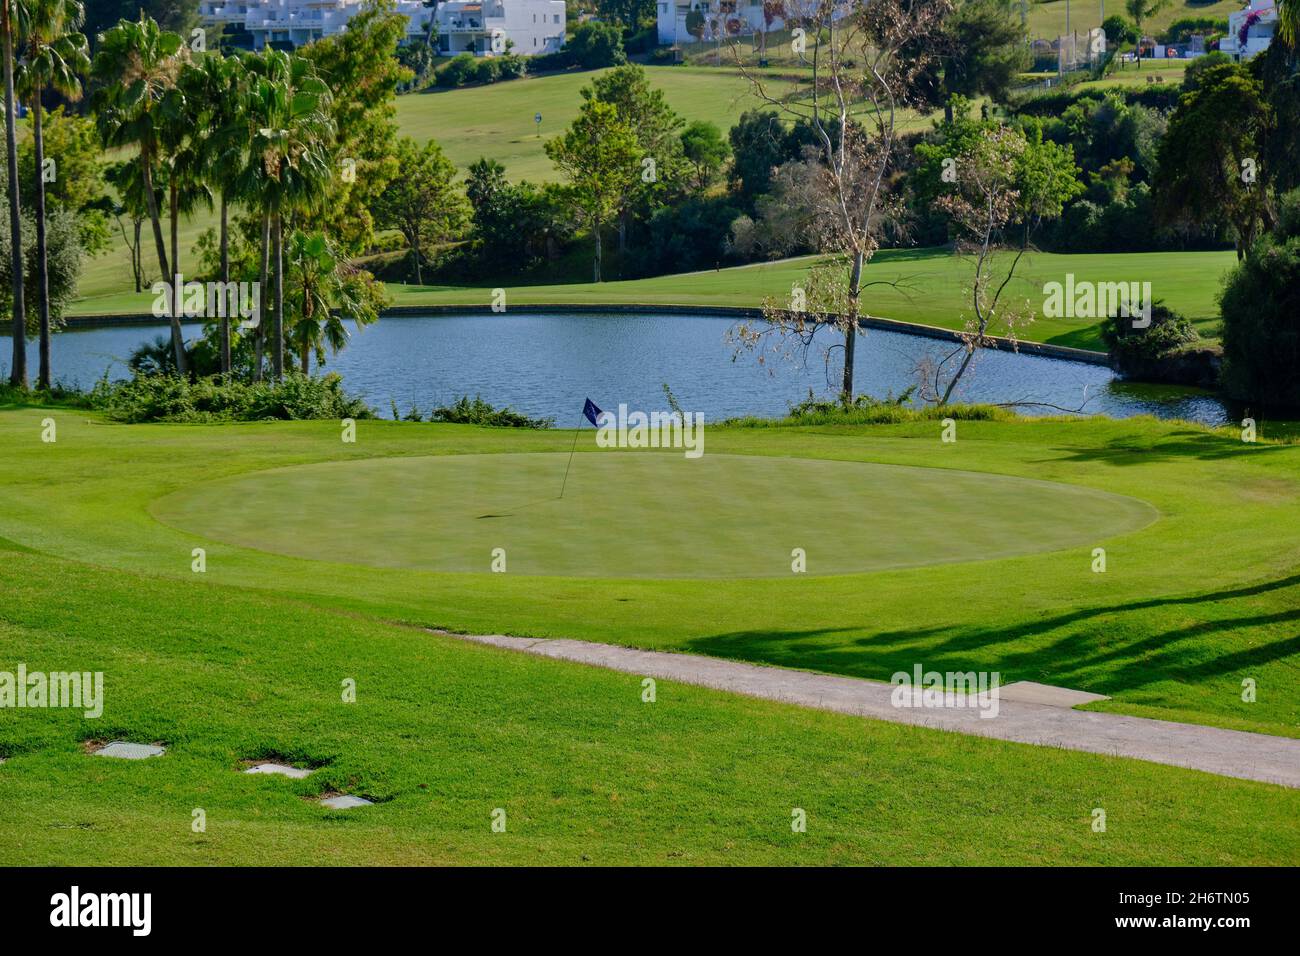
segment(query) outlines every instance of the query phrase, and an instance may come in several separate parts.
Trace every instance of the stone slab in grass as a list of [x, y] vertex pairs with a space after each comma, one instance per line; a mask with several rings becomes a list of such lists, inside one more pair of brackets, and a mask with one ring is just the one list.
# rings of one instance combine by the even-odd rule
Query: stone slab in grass
[[166, 751], [165, 747], [121, 741], [114, 741], [95, 751], [94, 755], [121, 759], [140, 760], [164, 755]]
[[320, 800], [320, 805], [332, 809], [336, 809], [340, 810], [373, 805], [373, 802], [360, 797], [349, 795], [337, 795]]
[[266, 762], [247, 768], [243, 773], [250, 774], [260, 774], [281, 775], [296, 779], [304, 778], [310, 775], [313, 771], [309, 769], [298, 768], [281, 764]]
[[999, 697], [1004, 700], [1066, 708], [1072, 708], [1084, 704], [1111, 699], [1103, 695], [1028, 681], [1021, 681], [1001, 686], [999, 690]]

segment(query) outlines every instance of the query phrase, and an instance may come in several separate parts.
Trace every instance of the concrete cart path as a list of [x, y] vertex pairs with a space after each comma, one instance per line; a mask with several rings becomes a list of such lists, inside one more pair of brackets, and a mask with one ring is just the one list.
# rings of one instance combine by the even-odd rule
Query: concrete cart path
[[999, 699], [996, 717], [982, 717], [975, 707], [901, 708], [891, 703], [893, 684], [744, 663], [697, 655], [651, 651], [573, 640], [461, 635], [435, 631], [446, 636], [507, 649], [829, 711], [992, 738], [1137, 759], [1201, 770], [1216, 774], [1300, 788], [1300, 739], [1281, 737], [1005, 699]]

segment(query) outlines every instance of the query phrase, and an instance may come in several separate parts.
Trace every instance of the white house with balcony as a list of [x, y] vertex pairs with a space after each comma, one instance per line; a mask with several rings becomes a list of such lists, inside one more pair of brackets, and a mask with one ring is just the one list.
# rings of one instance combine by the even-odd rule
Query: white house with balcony
[[1220, 42], [1219, 49], [1223, 52], [1242, 60], [1248, 59], [1267, 49], [1271, 43], [1277, 28], [1278, 14], [1275, 0], [1250, 0], [1248, 7], [1228, 15], [1229, 30], [1227, 34]]
[[[751, 0], [656, 0], [658, 40], [660, 44], [685, 44], [747, 37], [787, 29], [787, 20], [796, 22], [812, 17], [822, 6], [825, 0], [768, 0], [755, 3]], [[858, 0], [836, 0], [832, 15], [837, 20], [849, 14]]]
[[[764, 5], [737, 0], [658, 0], [656, 7], [658, 39], [660, 44], [685, 44], [746, 36], [763, 32], [765, 26]], [[773, 31], [783, 29], [784, 4], [768, 2], [768, 14], [774, 18], [767, 29]], [[793, 7], [798, 0], [790, 0]]]
[[499, 55], [509, 51], [522, 55], [537, 55], [558, 52], [564, 45], [566, 26], [565, 0], [448, 0], [437, 6], [438, 52], [443, 55], [455, 55], [466, 52], [476, 55]]
[[[201, 23], [208, 26], [242, 27], [251, 37], [253, 48], [260, 50], [270, 43], [299, 47], [318, 39], [343, 32], [352, 18], [362, 11], [362, 0], [200, 0], [199, 11]], [[407, 17], [407, 41], [421, 39], [426, 35], [428, 20], [434, 13], [419, 0], [397, 0], [397, 11]]]

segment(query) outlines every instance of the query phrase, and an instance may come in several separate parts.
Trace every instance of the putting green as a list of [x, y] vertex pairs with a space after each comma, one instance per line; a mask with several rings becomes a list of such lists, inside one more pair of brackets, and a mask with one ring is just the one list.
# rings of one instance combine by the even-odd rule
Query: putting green
[[558, 497], [568, 455], [538, 453], [385, 458], [306, 465], [254, 473], [182, 489], [153, 503], [156, 519], [211, 540], [297, 557], [358, 565], [454, 572], [489, 572], [495, 549], [504, 549], [507, 573], [588, 577], [707, 578], [789, 576], [794, 548], [805, 550], [807, 574], [840, 574], [950, 562], [973, 561], [1098, 544], [1109, 537], [1148, 525], [1158, 513], [1146, 502], [1085, 487], [973, 472], [840, 461], [709, 454], [689, 461], [679, 452], [609, 451], [575, 455], [563, 499]]

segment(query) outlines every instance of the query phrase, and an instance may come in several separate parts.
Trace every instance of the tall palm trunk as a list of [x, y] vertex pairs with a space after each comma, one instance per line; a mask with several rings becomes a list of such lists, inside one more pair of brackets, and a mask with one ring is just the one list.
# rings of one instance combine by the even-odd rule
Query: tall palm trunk
[[174, 171], [170, 180], [169, 197], [169, 207], [170, 227], [173, 294], [173, 304], [170, 320], [173, 350], [178, 374], [184, 376], [188, 371], [185, 355], [181, 323], [183, 284], [180, 272], [178, 233], [179, 207], [179, 186]]
[[221, 278], [223, 285], [223, 300], [226, 307], [221, 310], [220, 337], [220, 365], [223, 376], [230, 374], [232, 365], [231, 352], [231, 323], [229, 313], [229, 296], [227, 292], [230, 280], [230, 267], [228, 237], [228, 203], [224, 190], [221, 197], [220, 216], [220, 242]]
[[28, 385], [23, 277], [23, 262], [21, 227], [21, 215], [17, 155], [13, 65], [13, 42], [10, 0], [0, 0], [0, 30], [3, 34], [3, 59], [8, 183], [12, 257], [13, 357], [10, 378], [11, 386], [25, 389]]
[[281, 213], [277, 211], [275, 218], [275, 234], [274, 239], [275, 253], [275, 267], [274, 286], [275, 306], [273, 328], [272, 364], [274, 379], [279, 382], [283, 376], [284, 351], [283, 344], [283, 309], [284, 299], [283, 276], [283, 221]]
[[[303, 328], [307, 329], [314, 315], [311, 293], [311, 283], [305, 267], [303, 273]], [[308, 337], [305, 332], [300, 340], [300, 361], [301, 371], [304, 376], [309, 375], [310, 363], [310, 345]]]
[[38, 90], [33, 102], [36, 201], [35, 209], [39, 271], [39, 355], [38, 388], [49, 389], [51, 384], [51, 357], [50, 353], [51, 319], [50, 315], [45, 187], [43, 174], [44, 164], [42, 109], [41, 96]]
[[146, 207], [149, 216], [162, 278], [168, 282], [172, 280], [161, 223], [161, 216], [156, 197], [152, 171], [153, 157], [152, 150], [145, 145], [141, 150], [142, 182], [145, 195]]
[[133, 234], [134, 240], [131, 252], [135, 289], [136, 294], [142, 292], [143, 286], [143, 263], [141, 245], [143, 220], [133, 219]]
[[259, 321], [256, 334], [253, 381], [261, 381], [263, 377], [263, 360], [266, 334], [265, 333], [268, 308], [268, 280], [270, 249], [271, 217], [269, 211], [263, 211], [259, 293], [261, 301]]

